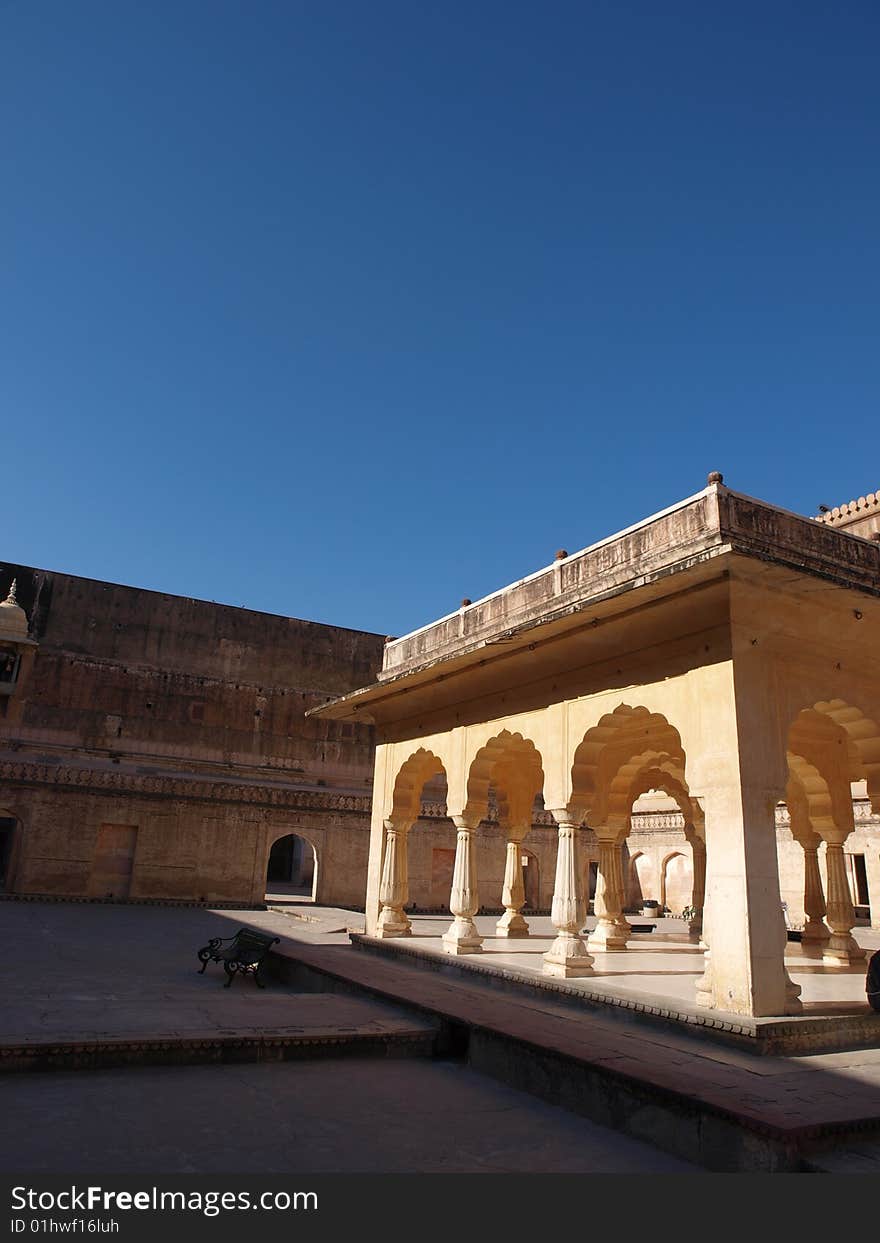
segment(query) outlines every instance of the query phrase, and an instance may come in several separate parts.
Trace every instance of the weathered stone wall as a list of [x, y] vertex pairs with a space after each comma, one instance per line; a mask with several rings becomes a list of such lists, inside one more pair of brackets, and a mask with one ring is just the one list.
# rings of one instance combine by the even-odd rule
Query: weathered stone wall
[[306, 720], [305, 710], [373, 679], [381, 661], [384, 637], [18, 566], [0, 571], [0, 590], [4, 595], [13, 576], [39, 646], [32, 670], [17, 688], [15, 718], [0, 720], [0, 816], [19, 821], [5, 888], [16, 892], [98, 896], [113, 874], [129, 872], [127, 897], [262, 901], [270, 841], [290, 831], [308, 838], [318, 853], [318, 899], [348, 905], [363, 902], [374, 738], [370, 726]]
[[[448, 908], [457, 832], [451, 821], [435, 813], [416, 820], [408, 835], [409, 902], [423, 909]], [[476, 836], [475, 846], [480, 906], [489, 909], [500, 909], [505, 865], [506, 837], [496, 821], [482, 821]], [[534, 824], [522, 844], [523, 853], [529, 856], [529, 867], [533, 869], [526, 893], [532, 897], [531, 907], [549, 910], [553, 894], [556, 852], [556, 829], [547, 823]], [[363, 877], [363, 890], [366, 885], [366, 870]]]

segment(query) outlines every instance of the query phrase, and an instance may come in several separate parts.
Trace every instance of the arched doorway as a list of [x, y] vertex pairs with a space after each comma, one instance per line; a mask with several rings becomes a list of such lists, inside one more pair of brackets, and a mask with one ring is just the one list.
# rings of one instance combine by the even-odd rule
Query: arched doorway
[[19, 820], [0, 808], [0, 892], [12, 891], [19, 840]]
[[277, 838], [272, 844], [268, 856], [266, 876], [266, 898], [274, 900], [315, 900], [318, 871], [317, 851], [311, 842], [295, 833], [288, 833]]
[[694, 880], [693, 869], [687, 857], [681, 851], [674, 851], [663, 859], [661, 870], [660, 899], [661, 909], [668, 909], [674, 916], [680, 916], [682, 911], [691, 904]]

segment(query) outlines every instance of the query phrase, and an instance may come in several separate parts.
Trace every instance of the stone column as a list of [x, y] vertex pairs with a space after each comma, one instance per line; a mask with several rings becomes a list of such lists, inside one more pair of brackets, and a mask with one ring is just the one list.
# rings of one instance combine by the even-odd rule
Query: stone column
[[846, 870], [843, 847], [844, 835], [839, 835], [836, 840], [830, 840], [826, 836], [826, 866], [828, 891], [827, 902], [827, 921], [832, 932], [823, 953], [823, 959], [833, 964], [845, 965], [865, 959], [866, 951], [858, 946], [851, 934], [855, 921], [855, 915]]
[[701, 922], [700, 944], [703, 950], [703, 975], [697, 979], [695, 986], [695, 998], [697, 1006], [712, 1009], [715, 1005], [715, 994], [711, 958], [708, 905], [704, 903], [703, 914]]
[[693, 826], [685, 830], [687, 839], [692, 846], [693, 874], [693, 883], [691, 903], [694, 913], [688, 925], [689, 936], [699, 939], [703, 930], [703, 911], [705, 899], [706, 877], [706, 848], [705, 843]]
[[804, 852], [804, 909], [806, 921], [802, 934], [802, 945], [807, 951], [820, 952], [833, 935], [825, 922], [826, 905], [818, 859], [819, 835], [813, 834], [808, 837], [798, 838], [799, 842]]
[[411, 924], [404, 910], [408, 896], [407, 838], [410, 824], [386, 820], [385, 825], [385, 851], [379, 893], [381, 907], [375, 936], [382, 939], [411, 935]]
[[616, 922], [620, 936], [626, 945], [632, 930], [631, 926], [623, 913], [623, 909], [626, 903], [626, 883], [623, 864], [623, 846], [629, 831], [629, 826], [620, 833], [617, 842], [613, 862], [616, 891], [618, 895], [620, 909]]
[[475, 829], [468, 821], [461, 817], [453, 817], [457, 832], [457, 844], [449, 909], [455, 918], [442, 939], [445, 952], [455, 956], [480, 952], [482, 948], [482, 939], [473, 920], [479, 908], [479, 902], [473, 840]]
[[579, 824], [563, 809], [552, 813], [558, 824], [557, 860], [551, 919], [557, 935], [550, 949], [544, 956], [544, 973], [555, 977], [570, 978], [592, 974], [592, 958], [580, 935], [580, 929], [584, 923], [586, 910], [582, 886], [579, 834]]
[[590, 951], [618, 951], [626, 949], [627, 935], [620, 927], [622, 919], [628, 931], [629, 926], [622, 916], [622, 868], [620, 864], [620, 849], [617, 832], [610, 833], [606, 828], [592, 826], [597, 835], [599, 852], [598, 874], [594, 909], [599, 921], [587, 940]]
[[[772, 800], [764, 791], [735, 786], [715, 788], [704, 797], [706, 812], [707, 873], [702, 940], [706, 948], [703, 976], [696, 983], [696, 1003], [704, 1007], [756, 1016], [800, 1013], [799, 987], [789, 978], [784, 961], [786, 939], [776, 867], [775, 823]], [[753, 860], [755, 885], [746, 883]]]
[[496, 924], [496, 933], [499, 937], [520, 938], [529, 936], [529, 926], [520, 912], [525, 900], [525, 895], [521, 857], [521, 843], [529, 826], [509, 827], [506, 849], [506, 862], [502, 894], [502, 903], [505, 908], [504, 914]]

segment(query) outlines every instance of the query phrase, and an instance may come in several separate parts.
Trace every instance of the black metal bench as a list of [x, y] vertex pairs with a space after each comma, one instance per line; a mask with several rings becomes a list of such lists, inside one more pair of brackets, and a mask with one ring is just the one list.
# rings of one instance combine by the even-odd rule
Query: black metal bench
[[204, 973], [209, 961], [222, 962], [227, 978], [224, 987], [229, 987], [235, 974], [253, 974], [257, 986], [261, 988], [265, 987], [260, 978], [259, 971], [261, 965], [272, 945], [280, 941], [278, 936], [273, 937], [249, 928], [240, 928], [232, 938], [212, 938], [209, 943], [198, 951], [198, 958], [202, 965], [200, 973]]

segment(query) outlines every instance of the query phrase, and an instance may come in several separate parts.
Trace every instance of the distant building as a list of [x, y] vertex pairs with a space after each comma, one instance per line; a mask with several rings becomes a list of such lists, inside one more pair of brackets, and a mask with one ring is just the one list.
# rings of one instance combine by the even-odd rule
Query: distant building
[[254, 904], [263, 902], [271, 851], [273, 886], [313, 889], [317, 899], [352, 905], [363, 902], [373, 749], [370, 726], [338, 726], [304, 719], [305, 710], [375, 676], [385, 637], [9, 564], [0, 569], [0, 764], [0, 888], [12, 893]]

